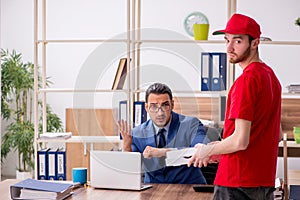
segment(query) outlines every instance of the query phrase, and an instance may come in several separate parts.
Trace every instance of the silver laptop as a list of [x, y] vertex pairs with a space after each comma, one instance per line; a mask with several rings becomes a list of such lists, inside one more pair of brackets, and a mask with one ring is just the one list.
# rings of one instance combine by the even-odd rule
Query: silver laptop
[[142, 185], [142, 168], [141, 153], [135, 152], [106, 151], [90, 151], [90, 183], [92, 187], [97, 188], [115, 189], [134, 190], [143, 190], [152, 187], [151, 185]]

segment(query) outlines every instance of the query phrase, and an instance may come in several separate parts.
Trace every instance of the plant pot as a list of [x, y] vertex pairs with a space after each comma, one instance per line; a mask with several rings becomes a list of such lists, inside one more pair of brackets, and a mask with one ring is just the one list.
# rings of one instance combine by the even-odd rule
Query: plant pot
[[19, 180], [24, 180], [28, 178], [32, 178], [32, 172], [21, 172], [18, 170], [16, 170], [16, 179]]

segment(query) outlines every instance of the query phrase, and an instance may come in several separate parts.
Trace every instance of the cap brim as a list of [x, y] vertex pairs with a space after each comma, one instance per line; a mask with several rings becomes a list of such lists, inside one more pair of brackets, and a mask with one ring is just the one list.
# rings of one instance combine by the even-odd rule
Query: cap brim
[[215, 31], [211, 34], [214, 35], [218, 35], [225, 34], [225, 30], [217, 30], [219, 31]]

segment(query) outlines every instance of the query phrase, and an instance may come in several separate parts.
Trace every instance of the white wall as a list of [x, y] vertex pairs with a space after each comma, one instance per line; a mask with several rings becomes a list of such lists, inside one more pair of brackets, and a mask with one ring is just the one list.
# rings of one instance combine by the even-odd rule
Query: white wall
[[[126, 38], [126, 0], [47, 0], [47, 39], [75, 39], [86, 38], [93, 39], [104, 38], [108, 39], [117, 38]], [[81, 87], [104, 88], [108, 89], [111, 87], [118, 59], [124, 56], [126, 51], [126, 44], [47, 44], [47, 75], [51, 77], [52, 87]], [[201, 51], [225, 51], [225, 45], [206, 45], [200, 46], [195, 44], [185, 45], [167, 45], [149, 44], [142, 46], [142, 63], [143, 69], [142, 86], [146, 86], [151, 81], [166, 81], [172, 88], [187, 89], [199, 89], [199, 56]], [[142, 19], [143, 33], [145, 37], [182, 39], [191, 38], [184, 30], [183, 23], [186, 16], [192, 12], [199, 11], [203, 13], [208, 17], [210, 24], [210, 33], [214, 30], [225, 27], [226, 21], [226, 0], [183, 0], [179, 1], [165, 0], [154, 0], [148, 1], [142, 0]], [[261, 24], [263, 36], [270, 37], [274, 40], [300, 40], [300, 28], [294, 25], [294, 20], [300, 16], [300, 0], [251, 0], [238, 0], [238, 11], [253, 17]], [[1, 0], [1, 48], [22, 52], [24, 60], [33, 62], [33, 0]], [[300, 72], [299, 65], [300, 46], [264, 45], [260, 47], [260, 55], [264, 61], [274, 68], [282, 84], [284, 90], [289, 83], [300, 83], [299, 76]], [[82, 94], [78, 95], [51, 93], [47, 95], [48, 102], [64, 121], [65, 117], [65, 107], [113, 107], [117, 106], [118, 99], [123, 98], [123, 95], [111, 94]], [[222, 39], [222, 36], [214, 36], [210, 34], [208, 39]], [[4, 165], [3, 173], [8, 173], [11, 168]]]

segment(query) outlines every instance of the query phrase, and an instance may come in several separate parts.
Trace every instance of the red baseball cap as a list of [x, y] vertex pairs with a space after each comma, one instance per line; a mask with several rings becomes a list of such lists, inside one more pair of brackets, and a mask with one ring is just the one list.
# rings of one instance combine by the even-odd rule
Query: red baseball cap
[[247, 16], [240, 14], [234, 14], [229, 20], [227, 23], [226, 28], [223, 30], [214, 31], [212, 34], [215, 35], [227, 33], [232, 34], [244, 34], [252, 36], [254, 39], [259, 38], [261, 33], [259, 24], [253, 19]]

